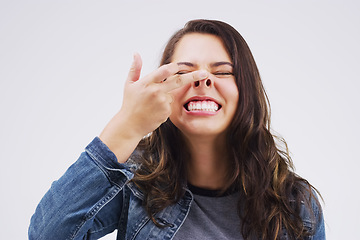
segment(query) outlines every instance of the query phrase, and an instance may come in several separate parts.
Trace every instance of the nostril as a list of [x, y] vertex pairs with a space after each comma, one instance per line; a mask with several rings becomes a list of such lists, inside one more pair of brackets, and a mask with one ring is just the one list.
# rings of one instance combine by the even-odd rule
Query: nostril
[[212, 80], [208, 79], [206, 81], [206, 86], [210, 86], [211, 85], [211, 81]]
[[198, 87], [200, 83], [201, 82], [197, 81], [194, 83], [195, 87]]

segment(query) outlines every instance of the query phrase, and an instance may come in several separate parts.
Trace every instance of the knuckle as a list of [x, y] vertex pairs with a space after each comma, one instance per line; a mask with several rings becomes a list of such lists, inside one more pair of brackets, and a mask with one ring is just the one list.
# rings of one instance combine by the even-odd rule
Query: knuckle
[[162, 94], [157, 94], [157, 99], [159, 103], [163, 103], [166, 102], [166, 97]]
[[169, 105], [165, 107], [164, 110], [164, 114], [165, 118], [169, 117], [171, 114], [172, 113], [170, 105]]
[[152, 97], [156, 99], [163, 99], [163, 94], [161, 90], [159, 89], [154, 89], [152, 93]]
[[198, 81], [198, 78], [196, 74], [192, 73], [191, 76], [192, 74], [192, 80], [194, 81]]
[[171, 105], [174, 101], [174, 100], [173, 96], [169, 94], [168, 97], [168, 101]]
[[136, 67], [137, 66], [133, 65], [131, 66], [129, 71], [131, 72], [135, 72], [136, 71]]
[[183, 80], [181, 76], [182, 75], [175, 75], [175, 80], [174, 81], [177, 86], [183, 85], [182, 84]]
[[151, 97], [157, 97], [155, 96], [159, 95], [160, 90], [157, 88], [153, 86], [148, 86], [146, 92], [147, 90], [147, 92], [150, 96]]
[[167, 66], [163, 66], [159, 69], [161, 70], [160, 73], [161, 77], [166, 78], [171, 75], [171, 71]]

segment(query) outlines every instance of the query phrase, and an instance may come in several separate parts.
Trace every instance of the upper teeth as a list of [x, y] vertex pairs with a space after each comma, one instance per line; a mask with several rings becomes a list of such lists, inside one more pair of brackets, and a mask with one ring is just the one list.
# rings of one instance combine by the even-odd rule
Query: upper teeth
[[219, 107], [218, 104], [213, 101], [192, 101], [188, 103], [188, 111], [209, 111], [213, 112], [217, 111]]

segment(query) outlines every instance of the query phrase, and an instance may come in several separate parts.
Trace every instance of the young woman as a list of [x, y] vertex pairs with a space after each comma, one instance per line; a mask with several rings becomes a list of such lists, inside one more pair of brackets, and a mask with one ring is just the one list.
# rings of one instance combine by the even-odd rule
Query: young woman
[[140, 79], [141, 61], [140, 56], [136, 54], [125, 87], [122, 107], [101, 133], [87, 146], [86, 150], [59, 180], [55, 182], [40, 202], [31, 220], [29, 231], [29, 239], [97, 239], [117, 229], [119, 239], [317, 239], [325, 239], [323, 215], [314, 188], [305, 180], [295, 174], [285, 145], [285, 152], [277, 146], [275, 137], [270, 133], [270, 120], [267, 98], [253, 57], [245, 41], [235, 29], [224, 22], [207, 20], [195, 20], [189, 22], [170, 39], [164, 51], [160, 68]]

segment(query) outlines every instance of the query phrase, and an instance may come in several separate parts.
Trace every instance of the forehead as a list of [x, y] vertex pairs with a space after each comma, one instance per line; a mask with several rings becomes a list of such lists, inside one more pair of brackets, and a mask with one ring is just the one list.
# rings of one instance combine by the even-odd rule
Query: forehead
[[190, 33], [183, 36], [176, 45], [172, 58], [172, 62], [187, 61], [196, 63], [213, 62], [226, 61], [230, 62], [230, 58], [221, 39], [216, 36], [211, 34], [197, 33]]

